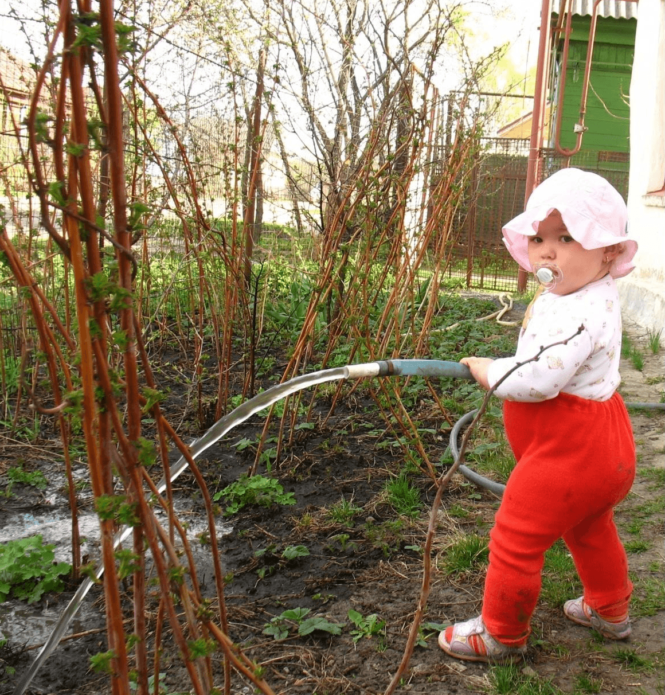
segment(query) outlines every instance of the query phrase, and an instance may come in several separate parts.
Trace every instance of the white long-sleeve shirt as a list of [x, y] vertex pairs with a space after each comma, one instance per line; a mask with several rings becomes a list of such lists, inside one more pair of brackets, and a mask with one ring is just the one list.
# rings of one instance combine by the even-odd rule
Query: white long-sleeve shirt
[[533, 303], [531, 317], [527, 325], [521, 330], [515, 357], [494, 360], [488, 371], [488, 380], [491, 388], [515, 365], [535, 356], [541, 348], [570, 337], [583, 325], [583, 331], [564, 344], [547, 349], [538, 360], [519, 367], [494, 392], [500, 399], [529, 402], [537, 402], [554, 398], [561, 392], [575, 395], [589, 400], [604, 401], [609, 399], [620, 384], [619, 368], [622, 328], [618, 292], [613, 278], [608, 275], [570, 294], [561, 296], [545, 292]]

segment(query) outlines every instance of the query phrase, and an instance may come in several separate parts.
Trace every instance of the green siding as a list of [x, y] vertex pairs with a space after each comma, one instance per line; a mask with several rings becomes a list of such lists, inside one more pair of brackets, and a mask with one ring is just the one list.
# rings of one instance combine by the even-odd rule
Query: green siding
[[[596, 36], [585, 120], [585, 124], [588, 128], [583, 137], [582, 152], [600, 151], [629, 152], [629, 110], [628, 101], [636, 24], [635, 20], [620, 20], [599, 18]], [[566, 148], [573, 148], [577, 139], [572, 127], [579, 121], [582, 82], [585, 67], [590, 17], [574, 17], [568, 60], [561, 134], [561, 145]]]

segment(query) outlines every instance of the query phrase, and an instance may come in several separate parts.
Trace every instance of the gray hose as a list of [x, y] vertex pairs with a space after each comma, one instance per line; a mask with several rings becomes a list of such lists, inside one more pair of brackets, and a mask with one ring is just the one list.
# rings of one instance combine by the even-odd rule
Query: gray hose
[[[469, 481], [484, 489], [486, 489], [501, 498], [505, 489], [505, 485], [489, 479], [479, 474], [462, 464], [458, 469]], [[476, 414], [477, 410], [473, 410], [461, 417], [454, 426], [451, 432], [449, 442], [449, 448], [456, 462], [459, 455], [458, 439], [462, 428], [471, 422]], [[632, 403], [625, 403], [626, 407], [630, 409], [644, 409], [665, 410], [665, 403], [649, 403], [636, 402]]]
[[[505, 485], [489, 479], [479, 474], [462, 464], [458, 469], [467, 479], [482, 488], [486, 489], [501, 498], [505, 489]], [[456, 462], [459, 457], [458, 439], [461, 429], [472, 421], [478, 410], [473, 410], [461, 417], [454, 426], [450, 435], [449, 442], [450, 449]]]

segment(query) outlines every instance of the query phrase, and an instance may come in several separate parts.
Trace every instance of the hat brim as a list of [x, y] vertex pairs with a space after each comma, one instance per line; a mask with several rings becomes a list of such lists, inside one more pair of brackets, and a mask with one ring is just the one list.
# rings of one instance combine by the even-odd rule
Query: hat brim
[[570, 236], [588, 250], [619, 244], [623, 244], [623, 250], [610, 266], [610, 275], [615, 278], [623, 277], [632, 271], [635, 266], [632, 262], [638, 247], [635, 241], [613, 234], [593, 220], [566, 206], [554, 207], [548, 203], [527, 210], [511, 220], [503, 228], [504, 243], [512, 257], [521, 267], [530, 272], [534, 272], [528, 258], [528, 238], [536, 235], [539, 224], [555, 210], [559, 211]]

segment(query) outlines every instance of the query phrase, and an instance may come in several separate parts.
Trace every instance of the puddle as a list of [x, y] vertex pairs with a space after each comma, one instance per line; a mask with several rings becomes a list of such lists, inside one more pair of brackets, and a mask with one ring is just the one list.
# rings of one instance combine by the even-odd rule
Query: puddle
[[[71, 518], [66, 498], [63, 493], [64, 477], [51, 474], [43, 499], [45, 503], [33, 510], [17, 511], [13, 514], [4, 516], [4, 523], [0, 529], [0, 543], [40, 535], [44, 544], [54, 545], [55, 562], [71, 562]], [[0, 605], [0, 639], [8, 638], [14, 644], [30, 646], [41, 644], [47, 641], [67, 605], [60, 596], [46, 595], [43, 600], [33, 605], [11, 599]], [[181, 521], [187, 523], [187, 535], [198, 565], [200, 560], [204, 567], [211, 564], [211, 553], [209, 545], [200, 543], [199, 536], [207, 532], [208, 528], [205, 513], [187, 497], [175, 501], [175, 508]], [[90, 505], [81, 497], [89, 497], [85, 493], [79, 497], [87, 509], [79, 512], [79, 528], [81, 540], [81, 556], [97, 563], [100, 554], [99, 549], [100, 530], [97, 515], [90, 510]], [[93, 605], [88, 596], [77, 612], [67, 630], [69, 635], [104, 626], [104, 609]], [[233, 527], [217, 518], [216, 527], [220, 550], [223, 545], [222, 538], [233, 531]], [[158, 520], [166, 529], [169, 517], [159, 509], [156, 514]], [[131, 549], [132, 541], [131, 535], [123, 545]], [[179, 537], [176, 533], [176, 546], [182, 546]], [[86, 474], [84, 469], [78, 475]], [[150, 564], [149, 552], [146, 558]]]
[[[40, 644], [47, 640], [60, 616], [64, 607], [61, 603], [53, 607], [45, 606], [41, 604], [30, 605], [13, 599], [0, 604], [0, 638], [10, 639], [13, 644], [30, 646]], [[84, 603], [79, 610], [70, 625], [69, 633], [74, 634], [102, 626], [103, 615], [97, 607]]]

